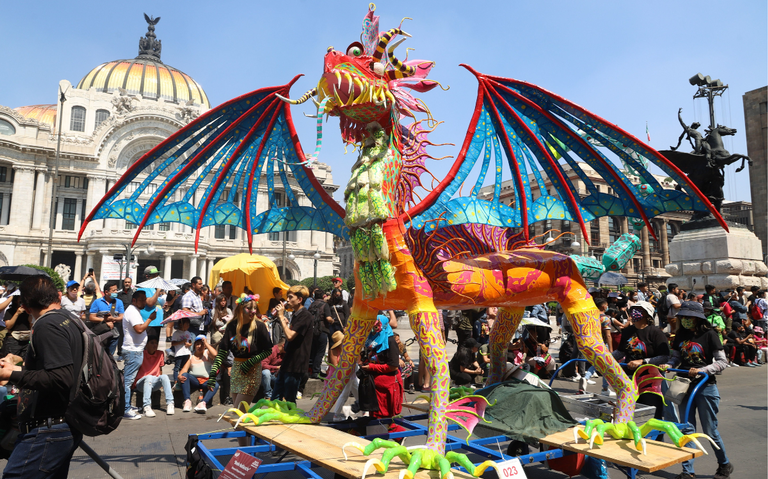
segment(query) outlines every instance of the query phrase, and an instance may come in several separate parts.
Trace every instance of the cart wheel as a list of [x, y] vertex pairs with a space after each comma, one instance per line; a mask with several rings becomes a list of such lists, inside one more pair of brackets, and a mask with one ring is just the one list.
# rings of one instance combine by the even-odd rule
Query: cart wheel
[[527, 443], [523, 441], [511, 441], [507, 449], [507, 455], [515, 457], [518, 456], [530, 454], [529, 447]]

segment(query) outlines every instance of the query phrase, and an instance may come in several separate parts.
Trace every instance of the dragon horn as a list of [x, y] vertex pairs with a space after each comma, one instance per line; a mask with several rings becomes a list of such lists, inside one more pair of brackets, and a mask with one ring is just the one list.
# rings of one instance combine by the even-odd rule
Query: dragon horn
[[303, 95], [303, 96], [296, 100], [292, 100], [281, 95], [276, 93], [275, 94], [276, 97], [285, 102], [296, 105], [301, 104], [307, 101], [315, 96], [317, 92], [317, 88], [313, 88]]
[[388, 57], [395, 70], [387, 72], [387, 76], [390, 80], [413, 76], [415, 73], [415, 68], [404, 64], [395, 57], [394, 50], [406, 39], [402, 38], [388, 48]]
[[372, 57], [375, 62], [379, 62], [382, 58], [386, 49], [388, 44], [392, 37], [398, 34], [408, 37], [411, 36], [399, 28], [394, 28], [380, 35], [379, 43], [376, 48]]

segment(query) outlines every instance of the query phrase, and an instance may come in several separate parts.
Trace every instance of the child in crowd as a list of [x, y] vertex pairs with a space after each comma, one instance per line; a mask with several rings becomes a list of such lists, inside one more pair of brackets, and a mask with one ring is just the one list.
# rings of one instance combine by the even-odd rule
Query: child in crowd
[[143, 361], [138, 371], [133, 387], [137, 390], [143, 390], [143, 401], [142, 405], [143, 413], [146, 417], [156, 417], [156, 413], [151, 409], [151, 395], [153, 391], [163, 388], [166, 398], [166, 415], [174, 415], [174, 401], [172, 388], [168, 376], [162, 373], [162, 369], [164, 362], [164, 357], [162, 353], [157, 351], [158, 345], [158, 338], [152, 338], [148, 340], [143, 353]]
[[171, 339], [173, 352], [175, 356], [175, 363], [173, 373], [173, 381], [176, 383], [180, 369], [186, 364], [191, 354], [191, 348], [195, 337], [189, 332], [190, 324], [190, 319], [186, 317], [179, 319], [179, 329], [174, 332]]
[[763, 328], [756, 326], [753, 331], [754, 331], [754, 337], [756, 348], [757, 346], [758, 363], [765, 364], [768, 359], [768, 339], [766, 339], [765, 335]]

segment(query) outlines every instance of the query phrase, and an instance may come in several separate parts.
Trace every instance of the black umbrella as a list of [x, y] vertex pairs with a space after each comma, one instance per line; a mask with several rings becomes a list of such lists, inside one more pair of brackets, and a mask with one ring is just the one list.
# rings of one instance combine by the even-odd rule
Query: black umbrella
[[618, 286], [630, 283], [625, 276], [621, 274], [613, 272], [607, 272], [602, 274], [598, 281], [598, 284], [603, 285], [609, 285]]
[[48, 274], [41, 270], [26, 266], [5, 266], [0, 268], [0, 279], [12, 281], [22, 281], [30, 276], [39, 275], [43, 275], [48, 276]]

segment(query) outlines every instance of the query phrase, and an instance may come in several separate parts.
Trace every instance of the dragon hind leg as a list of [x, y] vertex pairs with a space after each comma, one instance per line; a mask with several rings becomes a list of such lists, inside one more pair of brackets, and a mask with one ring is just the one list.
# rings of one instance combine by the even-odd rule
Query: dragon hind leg
[[492, 384], [500, 382], [503, 378], [506, 366], [508, 345], [519, 325], [523, 315], [524, 308], [500, 308], [497, 319], [494, 324], [490, 333], [489, 343], [490, 365], [490, 371], [487, 384]]
[[637, 396], [637, 389], [634, 383], [621, 368], [618, 362], [613, 357], [603, 339], [600, 327], [600, 312], [590, 299], [562, 305], [574, 331], [578, 348], [590, 363], [605, 377], [608, 382], [616, 391], [618, 400], [618, 408], [615, 420], [620, 423], [625, 423], [632, 420]]
[[338, 366], [333, 370], [333, 374], [327, 378], [320, 396], [308, 415], [312, 422], [319, 423], [335, 403], [344, 387], [351, 378], [355, 366], [360, 355], [366, 339], [375, 322], [377, 311], [360, 305], [356, 304], [346, 326], [346, 332], [342, 348], [342, 352]]

